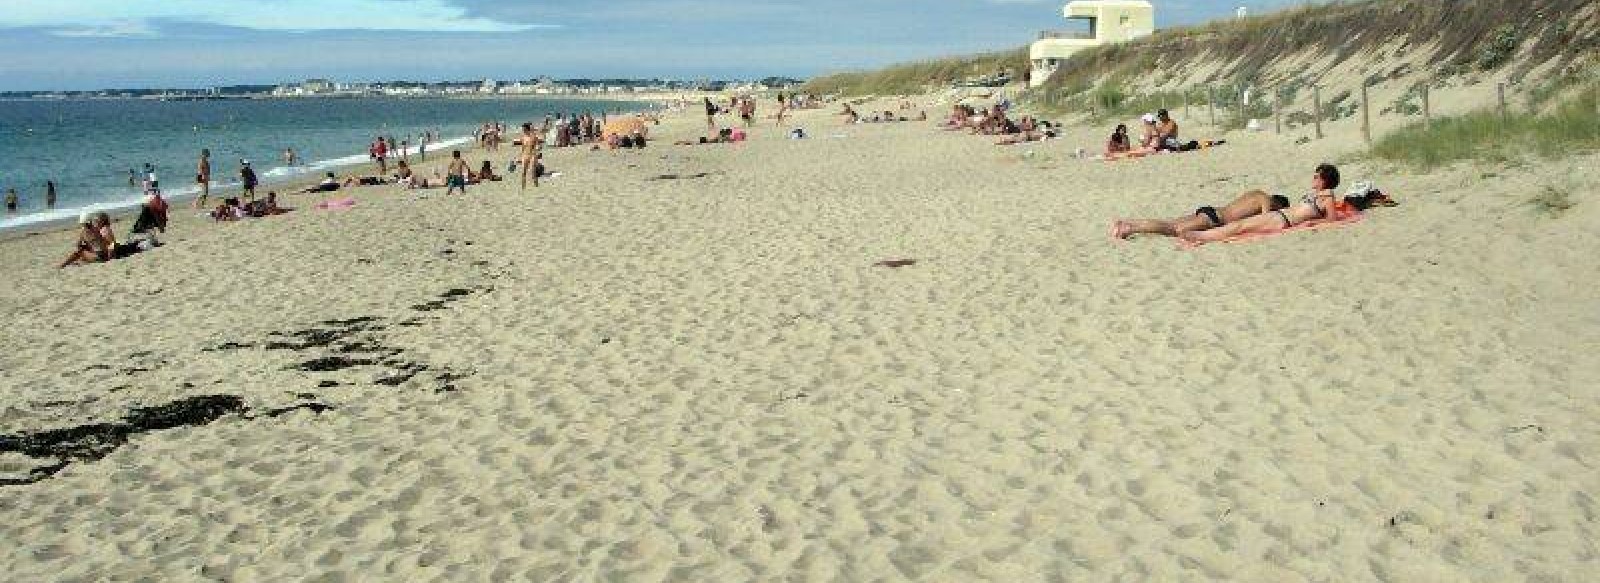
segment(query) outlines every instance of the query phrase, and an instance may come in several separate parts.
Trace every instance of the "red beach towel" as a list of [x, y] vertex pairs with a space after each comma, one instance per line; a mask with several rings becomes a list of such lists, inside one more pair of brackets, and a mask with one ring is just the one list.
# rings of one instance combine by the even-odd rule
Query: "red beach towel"
[[[1232, 243], [1250, 241], [1272, 237], [1293, 232], [1318, 230], [1341, 227], [1359, 222], [1365, 219], [1365, 213], [1345, 207], [1341, 204], [1340, 208], [1336, 209], [1336, 218], [1302, 223], [1286, 229], [1270, 232], [1245, 233], [1215, 242], [1220, 243]], [[1201, 246], [1206, 243], [1179, 239], [1180, 248], [1193, 249]]]

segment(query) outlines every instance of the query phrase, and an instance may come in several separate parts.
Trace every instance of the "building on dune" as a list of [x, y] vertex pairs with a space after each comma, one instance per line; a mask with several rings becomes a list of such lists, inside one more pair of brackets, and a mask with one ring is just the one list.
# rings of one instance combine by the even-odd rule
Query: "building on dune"
[[1154, 8], [1148, 0], [1075, 0], [1064, 5], [1063, 15], [1073, 26], [1069, 29], [1043, 31], [1030, 47], [1031, 75], [1031, 86], [1039, 86], [1058, 70], [1062, 63], [1073, 54], [1084, 49], [1101, 45], [1127, 41], [1152, 34], [1154, 30]]

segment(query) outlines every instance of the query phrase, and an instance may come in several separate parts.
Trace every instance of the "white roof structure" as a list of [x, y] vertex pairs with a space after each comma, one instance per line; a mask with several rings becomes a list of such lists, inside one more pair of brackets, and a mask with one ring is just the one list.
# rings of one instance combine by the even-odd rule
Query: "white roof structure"
[[1086, 30], [1042, 31], [1038, 40], [1030, 47], [1031, 83], [1034, 87], [1042, 84], [1059, 69], [1060, 64], [1073, 54], [1086, 48], [1119, 42], [1124, 42], [1152, 34], [1154, 30], [1154, 8], [1148, 0], [1073, 0], [1064, 6], [1062, 13], [1067, 20], [1086, 26]]

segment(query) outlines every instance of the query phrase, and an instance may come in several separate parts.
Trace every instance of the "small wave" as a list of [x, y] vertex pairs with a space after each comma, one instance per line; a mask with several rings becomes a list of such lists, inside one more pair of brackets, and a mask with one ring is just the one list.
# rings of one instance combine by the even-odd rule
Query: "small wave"
[[[105, 194], [106, 199], [81, 205], [27, 213], [0, 219], [0, 231], [23, 229], [56, 223], [74, 222], [82, 212], [100, 212], [117, 213], [137, 208], [143, 202], [144, 194], [122, 191]], [[320, 173], [339, 168], [367, 163], [370, 159], [364, 154], [316, 161], [300, 166], [283, 166], [270, 168], [261, 173], [262, 186], [287, 183], [307, 175]], [[191, 184], [180, 187], [163, 189], [162, 194], [169, 202], [178, 203], [192, 200], [200, 194], [198, 185]], [[218, 180], [211, 186], [212, 196], [229, 194], [243, 186], [239, 180]], [[437, 153], [459, 145], [472, 143], [474, 138], [467, 136], [431, 143], [428, 148]], [[420, 147], [413, 146], [404, 149], [403, 155], [412, 156], [419, 154]]]

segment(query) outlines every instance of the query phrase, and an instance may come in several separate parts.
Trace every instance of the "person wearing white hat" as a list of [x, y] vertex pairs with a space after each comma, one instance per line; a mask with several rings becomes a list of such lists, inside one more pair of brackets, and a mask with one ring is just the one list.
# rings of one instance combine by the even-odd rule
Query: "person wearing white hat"
[[108, 245], [96, 223], [96, 214], [85, 210], [79, 215], [80, 232], [74, 249], [58, 267], [62, 268], [79, 263], [94, 263], [108, 260], [111, 252]]
[[1153, 150], [1159, 146], [1159, 134], [1156, 124], [1156, 115], [1152, 113], [1147, 113], [1140, 118], [1143, 125], [1143, 131], [1141, 139], [1141, 148]]

